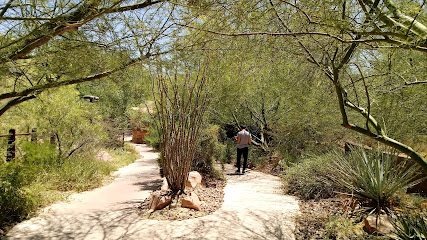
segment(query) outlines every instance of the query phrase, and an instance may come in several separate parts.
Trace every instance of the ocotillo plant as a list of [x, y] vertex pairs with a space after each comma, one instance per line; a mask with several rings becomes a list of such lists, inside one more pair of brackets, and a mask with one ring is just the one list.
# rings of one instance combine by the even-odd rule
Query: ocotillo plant
[[181, 78], [175, 75], [173, 78], [162, 76], [157, 77], [154, 87], [157, 93], [154, 98], [156, 106], [159, 128], [161, 155], [161, 162], [165, 176], [170, 187], [172, 196], [183, 194], [190, 169], [191, 162], [196, 150], [197, 140], [203, 124], [204, 114], [209, 104], [208, 78], [204, 74], [199, 72], [195, 78], [188, 74]]

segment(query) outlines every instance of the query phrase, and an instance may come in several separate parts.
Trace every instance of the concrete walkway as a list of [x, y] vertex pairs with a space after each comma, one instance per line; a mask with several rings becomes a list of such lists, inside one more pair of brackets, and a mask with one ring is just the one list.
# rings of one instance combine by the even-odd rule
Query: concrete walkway
[[[213, 214], [205, 217], [180, 221], [161, 221], [141, 219], [136, 212], [136, 208], [141, 201], [149, 196], [152, 190], [157, 189], [161, 184], [156, 159], [158, 155], [145, 145], [135, 145], [137, 150], [141, 152], [142, 158], [116, 172], [117, 178], [109, 185], [87, 192], [71, 195], [70, 201], [55, 204], [43, 210], [39, 216], [20, 223], [7, 234], [6, 239], [77, 239], [148, 239], [152, 240], [163, 239], [276, 239], [294, 239], [295, 218], [299, 213], [298, 202], [294, 197], [283, 195], [280, 190], [280, 180], [276, 177], [254, 171], [242, 176], [228, 174], [228, 183], [224, 190], [225, 194], [223, 206]], [[234, 169], [228, 168], [230, 174]]]

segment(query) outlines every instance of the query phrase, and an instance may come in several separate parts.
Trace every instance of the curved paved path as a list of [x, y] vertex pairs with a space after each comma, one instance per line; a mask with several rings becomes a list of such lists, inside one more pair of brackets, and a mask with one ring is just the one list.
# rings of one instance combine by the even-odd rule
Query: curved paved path
[[[117, 178], [109, 185], [87, 192], [72, 195], [69, 201], [55, 204], [43, 210], [40, 215], [16, 225], [7, 235], [5, 239], [77, 239], [148, 239], [152, 240], [163, 239], [276, 239], [294, 239], [295, 218], [299, 213], [298, 201], [293, 197], [280, 194], [280, 178], [253, 171], [243, 176], [229, 175], [227, 185], [224, 190], [225, 194], [223, 206], [213, 214], [205, 217], [180, 221], [161, 221], [141, 219], [137, 214], [135, 209], [139, 202], [148, 197], [151, 191], [159, 187], [162, 182], [158, 174], [156, 159], [158, 155], [145, 145], [135, 145], [137, 150], [141, 152], [142, 158], [116, 172]], [[234, 171], [228, 167], [227, 172]]]

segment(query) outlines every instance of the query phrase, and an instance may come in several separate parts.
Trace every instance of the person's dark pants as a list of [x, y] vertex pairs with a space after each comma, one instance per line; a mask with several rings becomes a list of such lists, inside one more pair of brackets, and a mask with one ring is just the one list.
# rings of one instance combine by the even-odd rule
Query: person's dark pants
[[243, 155], [244, 160], [243, 165], [243, 172], [245, 171], [247, 167], [248, 151], [248, 147], [244, 147], [246, 148], [237, 148], [237, 165], [238, 171], [240, 171], [241, 159], [242, 153]]

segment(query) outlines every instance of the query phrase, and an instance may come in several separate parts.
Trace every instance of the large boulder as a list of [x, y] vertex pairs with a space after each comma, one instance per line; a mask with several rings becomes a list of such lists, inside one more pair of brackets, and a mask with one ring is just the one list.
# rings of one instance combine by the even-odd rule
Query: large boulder
[[172, 200], [170, 196], [164, 196], [159, 193], [154, 193], [156, 194], [153, 194], [151, 199], [150, 204], [149, 206], [151, 210], [158, 210], [163, 208], [170, 204]]
[[106, 161], [108, 162], [113, 160], [113, 158], [109, 153], [105, 151], [102, 151], [98, 153], [96, 157], [96, 159], [102, 161]]
[[193, 192], [191, 192], [182, 199], [182, 202], [181, 207], [189, 208], [194, 209], [200, 211], [201, 209], [201, 204], [198, 196]]
[[198, 186], [201, 186], [202, 182], [202, 178], [201, 174], [196, 171], [191, 171], [193, 172], [189, 172], [188, 177], [187, 184], [186, 182], [186, 187], [192, 187], [194, 188]]
[[375, 215], [369, 215], [368, 217], [364, 219], [364, 221], [365, 227], [367, 232], [371, 234], [374, 233], [388, 234], [396, 230], [388, 219], [387, 215], [380, 215], [377, 222], [377, 216]]

